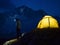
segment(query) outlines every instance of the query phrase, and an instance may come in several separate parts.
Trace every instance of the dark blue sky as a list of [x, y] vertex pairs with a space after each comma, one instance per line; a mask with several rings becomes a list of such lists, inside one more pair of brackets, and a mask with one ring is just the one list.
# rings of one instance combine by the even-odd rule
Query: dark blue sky
[[22, 5], [25, 5], [35, 10], [43, 9], [44, 10], [51, 15], [60, 15], [60, 0], [0, 0], [0, 10], [1, 8], [8, 9], [12, 9], [16, 7], [18, 7]]
[[52, 15], [60, 15], [60, 0], [15, 0], [17, 1], [13, 0], [13, 2], [17, 7], [23, 4], [24, 4], [31, 8], [35, 10], [43, 9], [44, 10], [48, 13]]

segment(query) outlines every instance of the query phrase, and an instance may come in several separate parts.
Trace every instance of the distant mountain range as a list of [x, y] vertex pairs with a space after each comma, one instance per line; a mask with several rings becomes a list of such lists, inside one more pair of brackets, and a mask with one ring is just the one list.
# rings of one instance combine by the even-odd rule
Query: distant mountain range
[[40, 10], [36, 11], [32, 9], [27, 7], [28, 6], [23, 6], [16, 8], [16, 10], [17, 14], [22, 15], [29, 17], [37, 17], [47, 15], [47, 14], [44, 10]]
[[[6, 19], [7, 18], [11, 16], [12, 17], [16, 16], [14, 15], [21, 16], [22, 16], [22, 19], [26, 17], [26, 18], [30, 19], [35, 18], [40, 18], [44, 16], [44, 15], [48, 15], [47, 14], [44, 10], [40, 10], [36, 11], [32, 9], [27, 7], [28, 6], [20, 6], [22, 7], [18, 7], [13, 10], [7, 11], [0, 13], [0, 18], [1, 16], [0, 21], [1, 23], [5, 21]], [[17, 16], [16, 18], [18, 18]], [[21, 19], [21, 18], [20, 17], [20, 19]]]

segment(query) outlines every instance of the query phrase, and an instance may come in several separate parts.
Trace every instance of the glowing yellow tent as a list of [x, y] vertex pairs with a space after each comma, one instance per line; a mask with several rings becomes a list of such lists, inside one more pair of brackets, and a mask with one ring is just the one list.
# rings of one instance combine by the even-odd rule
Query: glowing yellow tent
[[39, 29], [46, 28], [59, 28], [57, 20], [51, 16], [44, 16], [42, 20], [39, 21], [37, 28], [41, 28]]

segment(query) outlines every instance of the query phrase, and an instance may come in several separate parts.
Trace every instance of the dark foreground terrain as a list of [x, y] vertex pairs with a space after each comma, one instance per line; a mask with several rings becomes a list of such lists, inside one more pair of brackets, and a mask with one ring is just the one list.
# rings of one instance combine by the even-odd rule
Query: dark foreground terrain
[[[60, 29], [55, 29], [57, 28], [53, 29], [48, 29], [50, 28], [46, 29], [36, 29], [28, 33], [21, 38], [21, 39], [14, 43], [11, 44], [13, 45], [60, 45]], [[2, 42], [3, 44], [4, 40], [1, 41], [0, 39], [0, 41]], [[6, 40], [5, 39], [5, 41], [6, 41]]]
[[11, 45], [60, 45], [60, 29], [55, 29], [57, 28], [53, 29], [48, 29], [50, 28], [46, 29], [36, 29], [33, 31], [25, 35], [17, 42]]

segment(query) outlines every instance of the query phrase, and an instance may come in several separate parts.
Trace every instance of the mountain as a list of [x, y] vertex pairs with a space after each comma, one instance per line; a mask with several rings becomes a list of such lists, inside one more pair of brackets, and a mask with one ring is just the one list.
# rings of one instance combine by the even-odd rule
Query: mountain
[[[36, 26], [39, 20], [45, 15], [47, 15], [47, 13], [43, 10], [37, 10], [37, 11], [32, 9], [28, 7], [23, 5], [24, 6], [19, 7], [14, 10], [16, 10], [16, 14], [17, 14], [21, 17], [20, 20], [22, 20], [22, 25], [25, 25], [21, 27], [23, 27], [22, 31], [23, 30], [25, 31], [23, 32], [28, 32], [33, 29], [37, 27]], [[28, 27], [28, 28], [27, 29], [27, 27]]]
[[[7, 37], [9, 38], [12, 37], [16, 36], [16, 22], [14, 22], [15, 17], [16, 18], [19, 18], [21, 22], [21, 30], [22, 34], [24, 31], [26, 33], [36, 28], [36, 26], [40, 19], [45, 15], [47, 15], [47, 13], [43, 10], [37, 10], [37, 11], [30, 8], [26, 6], [20, 6], [22, 7], [18, 7], [13, 10], [8, 11], [6, 12], [0, 13], [0, 18], [1, 16], [0, 21], [0, 28], [1, 26], [0, 30], [1, 34], [0, 32], [0, 37], [4, 37], [4, 38]], [[2, 34], [3, 36], [1, 36]], [[2, 23], [2, 24], [1, 25], [1, 23]], [[12, 34], [14, 35], [11, 35]], [[6, 36], [4, 36], [4, 35], [5, 35]], [[8, 35], [9, 35], [10, 36], [8, 36]]]
[[16, 9], [17, 13], [21, 15], [23, 15], [27, 17], [31, 17], [29, 18], [34, 17], [39, 17], [40, 15], [40, 17], [48, 14], [43, 10], [39, 10], [37, 11], [27, 7], [28, 6], [22, 6], [17, 8]]

